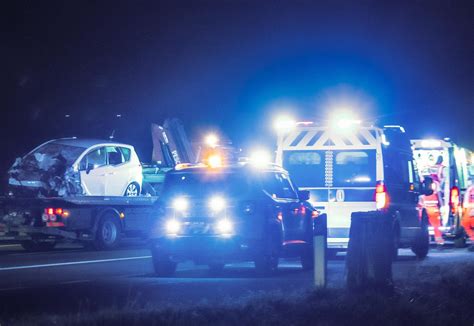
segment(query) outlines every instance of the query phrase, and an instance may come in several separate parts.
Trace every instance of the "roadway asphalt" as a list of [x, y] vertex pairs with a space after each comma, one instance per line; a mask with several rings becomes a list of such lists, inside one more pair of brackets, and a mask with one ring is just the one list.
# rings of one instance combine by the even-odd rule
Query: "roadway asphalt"
[[[223, 273], [217, 277], [211, 276], [205, 266], [194, 266], [191, 262], [179, 265], [176, 276], [171, 278], [158, 278], [153, 273], [150, 252], [142, 243], [130, 243], [116, 250], [99, 252], [86, 250], [74, 245], [63, 245], [53, 251], [45, 253], [26, 253], [18, 245], [0, 245], [0, 317], [39, 313], [71, 312], [95, 310], [106, 307], [120, 307], [132, 304], [141, 306], [149, 304], [155, 306], [164, 305], [193, 304], [199, 302], [220, 302], [249, 296], [255, 293], [290, 292], [312, 288], [312, 272], [302, 271], [299, 262], [288, 260], [280, 262], [279, 271], [271, 277], [257, 277], [253, 268], [253, 263], [242, 263], [227, 265]], [[439, 275], [440, 271], [468, 261], [474, 262], [474, 254], [464, 249], [449, 248], [442, 251], [432, 250], [426, 260], [420, 261], [408, 250], [401, 250], [401, 258], [393, 265], [394, 281], [409, 279], [414, 272], [424, 272], [428, 275]], [[328, 287], [344, 287], [345, 264], [343, 255], [328, 262]]]

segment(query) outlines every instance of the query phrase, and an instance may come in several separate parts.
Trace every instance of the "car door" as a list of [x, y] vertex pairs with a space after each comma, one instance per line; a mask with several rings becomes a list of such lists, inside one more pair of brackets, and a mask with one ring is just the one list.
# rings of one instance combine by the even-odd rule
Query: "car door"
[[123, 196], [126, 188], [128, 184], [130, 177], [130, 172], [123, 155], [119, 147], [115, 146], [107, 146], [106, 148], [108, 167], [108, 172], [106, 176], [106, 194], [109, 196]]
[[284, 241], [300, 240], [303, 239], [304, 231], [304, 210], [300, 204], [296, 191], [285, 173], [275, 172], [266, 172], [262, 177], [262, 183], [265, 190], [272, 198], [274, 203], [274, 210], [281, 216], [281, 220], [283, 224], [284, 237]]
[[105, 147], [101, 147], [92, 150], [83, 157], [80, 163], [80, 171], [81, 183], [84, 190], [87, 195], [96, 196], [101, 196], [105, 195], [106, 175], [108, 167], [107, 166], [107, 158], [106, 154]]

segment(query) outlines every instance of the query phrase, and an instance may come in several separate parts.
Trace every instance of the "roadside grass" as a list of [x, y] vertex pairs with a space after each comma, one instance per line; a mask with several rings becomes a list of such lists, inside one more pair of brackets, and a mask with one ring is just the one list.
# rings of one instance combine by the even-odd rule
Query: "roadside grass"
[[291, 325], [384, 325], [399, 325], [410, 326], [439, 325], [474, 326], [474, 262], [469, 262], [443, 271], [434, 278], [427, 277], [426, 272], [417, 272], [410, 280], [398, 281], [395, 294], [385, 295], [372, 291], [361, 293], [352, 293], [340, 288], [332, 288], [303, 291], [295, 291], [289, 294], [280, 292], [268, 293], [254, 293], [239, 299], [224, 299], [218, 304], [203, 302], [192, 305], [155, 306], [151, 303], [139, 306], [133, 299], [124, 307], [109, 308], [97, 311], [82, 308], [76, 314], [23, 316], [21, 319], [0, 321], [0, 325], [115, 325]]

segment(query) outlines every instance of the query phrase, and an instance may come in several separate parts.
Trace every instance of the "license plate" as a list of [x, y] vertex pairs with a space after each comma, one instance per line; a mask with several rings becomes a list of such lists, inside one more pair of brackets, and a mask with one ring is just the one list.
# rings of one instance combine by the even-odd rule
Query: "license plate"
[[209, 224], [204, 222], [191, 222], [188, 226], [188, 232], [191, 234], [203, 234], [208, 233], [209, 229]]

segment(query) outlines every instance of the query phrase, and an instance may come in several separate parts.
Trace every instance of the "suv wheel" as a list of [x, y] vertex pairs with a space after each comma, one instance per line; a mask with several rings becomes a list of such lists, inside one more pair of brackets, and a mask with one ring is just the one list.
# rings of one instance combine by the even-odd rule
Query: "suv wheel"
[[172, 276], [176, 272], [177, 264], [176, 262], [172, 261], [170, 257], [157, 248], [152, 248], [152, 259], [154, 270], [156, 275], [160, 277], [168, 277]]
[[279, 261], [279, 256], [281, 244], [277, 236], [273, 236], [268, 239], [268, 245], [267, 250], [259, 255], [255, 260], [255, 266], [258, 274], [263, 275], [261, 276], [269, 275], [273, 273], [277, 270]]
[[421, 228], [416, 235], [411, 249], [414, 254], [418, 257], [416, 258], [422, 259], [426, 257], [429, 251], [430, 237], [428, 227], [428, 217], [426, 211], [423, 211], [422, 215]]

